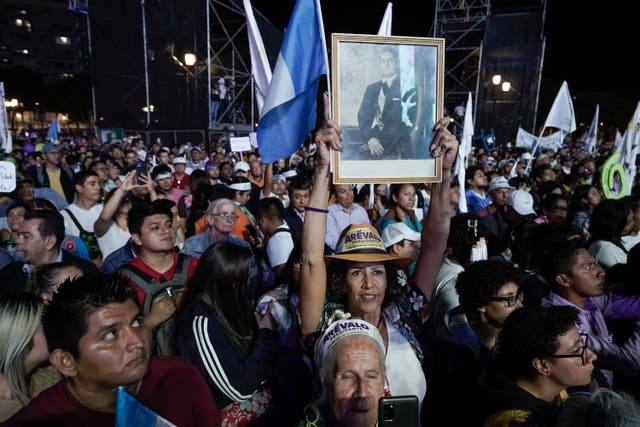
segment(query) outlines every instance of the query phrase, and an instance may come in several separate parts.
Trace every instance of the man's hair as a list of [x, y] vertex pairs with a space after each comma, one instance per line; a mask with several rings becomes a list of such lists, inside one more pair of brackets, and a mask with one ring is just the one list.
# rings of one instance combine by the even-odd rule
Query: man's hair
[[172, 174], [172, 170], [171, 169], [168, 165], [162, 164], [154, 167], [151, 174], [152, 179], [155, 180], [157, 176], [161, 174], [162, 173], [167, 173]]
[[484, 174], [484, 171], [482, 167], [478, 165], [475, 165], [468, 167], [465, 172], [465, 188], [469, 188], [469, 180], [473, 180], [476, 172], [479, 170], [483, 171]]
[[256, 218], [264, 217], [270, 220], [277, 220], [284, 221], [284, 207], [280, 199], [276, 197], [267, 197], [262, 199], [258, 202]]
[[302, 175], [298, 175], [291, 180], [288, 185], [288, 190], [290, 198], [295, 190], [311, 190], [311, 183], [307, 178]]
[[533, 359], [555, 354], [559, 347], [558, 338], [563, 335], [578, 322], [578, 310], [570, 306], [550, 306], [546, 307], [531, 305], [516, 310], [509, 315], [505, 321], [498, 337], [495, 353], [495, 365], [499, 372], [514, 381], [535, 376], [537, 372], [531, 363]]
[[553, 245], [549, 245], [541, 251], [540, 259], [543, 261], [538, 263], [538, 265], [541, 274], [545, 280], [553, 289], [559, 285], [556, 282], [556, 275], [563, 274], [572, 275], [571, 270], [572, 266], [576, 263], [576, 259], [579, 251], [587, 248], [582, 239], [568, 239], [557, 241]]
[[129, 299], [133, 300], [139, 308], [139, 304], [134, 291], [125, 280], [115, 275], [107, 274], [92, 274], [79, 277], [74, 280], [68, 280], [61, 284], [44, 313], [42, 321], [48, 348], [50, 352], [59, 349], [70, 352], [75, 358], [79, 358], [79, 340], [87, 333], [89, 317], [98, 310], [109, 304], [116, 303], [122, 303]]
[[513, 263], [500, 260], [484, 260], [477, 261], [469, 265], [458, 275], [455, 287], [458, 294], [461, 308], [471, 324], [478, 320], [478, 309], [483, 306], [489, 304], [491, 297], [495, 296], [502, 287], [509, 283], [518, 283], [522, 276], [522, 273]]
[[142, 203], [133, 207], [128, 214], [127, 223], [130, 234], [141, 234], [141, 228], [145, 218], [158, 214], [166, 215], [172, 222], [173, 216], [169, 208], [160, 204], [153, 202], [155, 203]]
[[42, 238], [52, 235], [56, 237], [56, 247], [59, 247], [64, 237], [65, 232], [64, 219], [62, 215], [59, 212], [46, 210], [26, 210], [24, 217], [24, 221], [31, 220], [39, 220], [38, 231]]
[[132, 153], [137, 156], [137, 154], [135, 150], [131, 149], [127, 149], [126, 151], [125, 149], [124, 155], [125, 153], [125, 158], [127, 154]]
[[235, 210], [235, 205], [233, 201], [227, 198], [219, 198], [214, 200], [209, 204], [209, 205], [206, 210], [206, 214], [209, 215], [216, 213], [217, 213], [218, 207], [223, 204], [228, 204], [232, 205]]
[[86, 181], [89, 177], [94, 176], [99, 178], [99, 174], [92, 169], [93, 165], [99, 162], [107, 164], [103, 161], [99, 160], [93, 162], [91, 167], [87, 170], [80, 171], [73, 176], [72, 183], [74, 187], [79, 185], [82, 186]]

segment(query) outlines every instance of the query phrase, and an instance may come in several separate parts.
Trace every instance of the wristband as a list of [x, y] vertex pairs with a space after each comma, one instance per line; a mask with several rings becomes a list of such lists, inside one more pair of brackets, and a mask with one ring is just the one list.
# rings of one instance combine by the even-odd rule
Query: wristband
[[304, 209], [306, 211], [316, 212], [323, 213], [327, 213], [330, 211], [327, 209], [323, 209], [310, 206], [305, 206]]

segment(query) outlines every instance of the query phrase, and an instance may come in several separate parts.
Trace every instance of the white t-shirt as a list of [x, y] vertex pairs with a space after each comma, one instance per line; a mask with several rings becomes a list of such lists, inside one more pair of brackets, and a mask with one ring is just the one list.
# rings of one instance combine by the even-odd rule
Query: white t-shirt
[[[81, 226], [86, 232], [94, 232], [94, 225], [97, 219], [98, 219], [103, 208], [103, 204], [97, 204], [87, 210], [83, 209], [74, 203], [65, 208], [71, 211]], [[80, 231], [64, 209], [59, 212], [63, 215], [66, 234], [69, 235], [79, 237]]]
[[[280, 231], [270, 236], [267, 242], [267, 253], [271, 267], [273, 268], [286, 263], [292, 250], [294, 245], [291, 233], [286, 231]], [[289, 227], [286, 223], [277, 228], [289, 230]]]
[[131, 236], [128, 230], [122, 230], [114, 221], [110, 226], [106, 233], [102, 236], [97, 238], [98, 243], [101, 252], [104, 258], [116, 250], [125, 245]]

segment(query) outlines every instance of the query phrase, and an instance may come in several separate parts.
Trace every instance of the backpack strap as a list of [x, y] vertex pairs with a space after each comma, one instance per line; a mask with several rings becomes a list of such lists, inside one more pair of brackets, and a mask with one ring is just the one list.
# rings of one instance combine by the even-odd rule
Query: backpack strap
[[157, 282], [150, 276], [131, 264], [127, 263], [119, 267], [117, 271], [118, 273], [128, 279], [143, 290], [145, 294], [145, 297], [143, 303], [143, 314], [147, 314], [149, 312], [153, 298], [152, 289], [157, 286]]
[[79, 230], [80, 233], [90, 233], [86, 231], [85, 231], [80, 224], [74, 214], [67, 208], [62, 209], [67, 213], [72, 221], [76, 226]]

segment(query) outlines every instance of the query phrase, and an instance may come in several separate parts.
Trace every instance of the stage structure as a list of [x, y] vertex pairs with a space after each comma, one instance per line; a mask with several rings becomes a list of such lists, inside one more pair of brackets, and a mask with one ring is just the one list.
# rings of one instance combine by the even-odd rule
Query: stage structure
[[[251, 73], [251, 65], [244, 9], [241, 0], [97, 0], [87, 2], [91, 36], [91, 71], [95, 96], [97, 127], [122, 127], [133, 130], [156, 131], [181, 130], [184, 139], [195, 139], [204, 131], [217, 132], [225, 129], [247, 134], [257, 122]], [[260, 28], [270, 61], [274, 64], [283, 34], [255, 9], [254, 14]], [[211, 117], [211, 95], [215, 84], [224, 84], [225, 93], [220, 103], [216, 122]]]
[[[523, 1], [518, 8], [495, 8], [503, 2], [486, 0], [437, 0], [432, 36], [445, 38], [445, 105], [450, 115], [455, 116], [456, 107], [465, 106], [468, 94], [472, 92], [476, 135], [495, 134], [497, 144], [504, 144], [515, 139], [518, 125], [530, 132], [534, 131], [542, 70], [542, 61], [544, 54], [544, 34], [545, 0]], [[462, 120], [457, 129], [461, 131]]]

